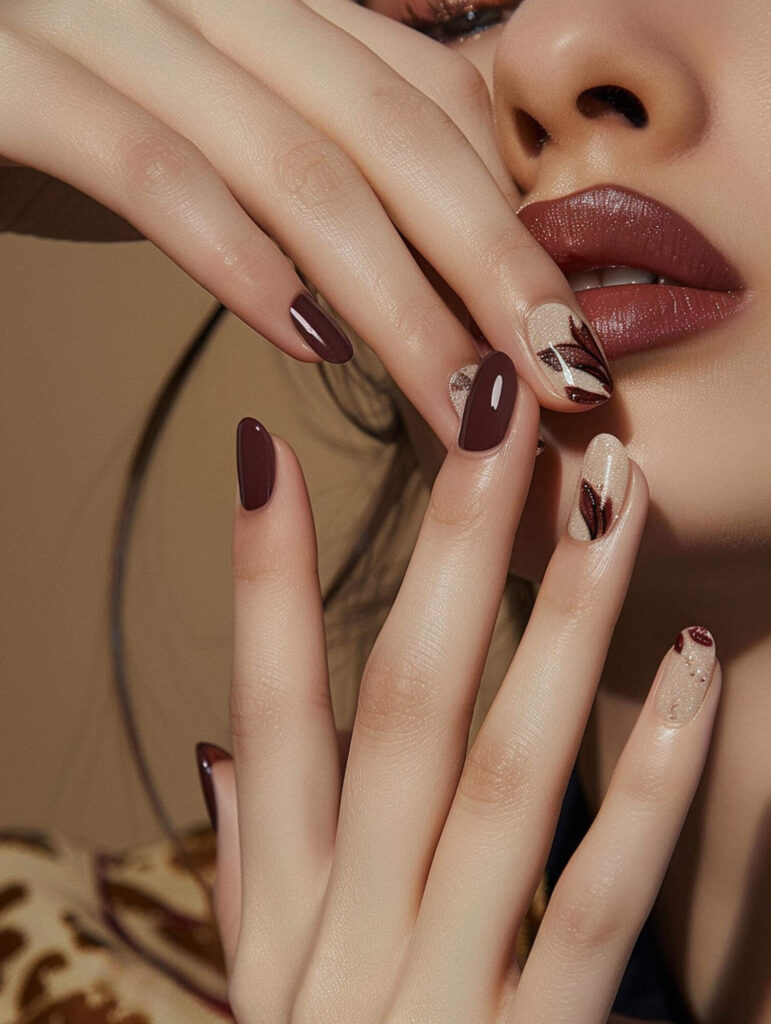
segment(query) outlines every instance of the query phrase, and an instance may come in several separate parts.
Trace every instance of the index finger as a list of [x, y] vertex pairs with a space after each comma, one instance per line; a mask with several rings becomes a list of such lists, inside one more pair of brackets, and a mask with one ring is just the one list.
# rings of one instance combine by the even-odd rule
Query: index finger
[[[254, 4], [252, 0], [235, 0], [223, 10], [202, 4], [197, 16], [202, 30], [340, 148], [363, 173], [395, 227], [423, 256], [464, 303], [493, 347], [505, 351], [535, 392], [540, 404], [561, 411], [577, 411], [605, 401], [614, 390], [606, 358], [563, 274], [523, 225], [478, 153], [444, 109], [410, 83], [355, 36], [355, 24], [343, 31], [303, 3]], [[416, 343], [402, 346], [382, 343], [389, 333], [373, 329], [371, 310], [350, 287], [350, 280], [330, 261], [315, 271], [316, 285], [347, 323], [370, 343], [405, 393], [421, 412], [430, 405], [422, 392], [428, 379], [416, 363]], [[447, 52], [447, 88], [480, 96], [478, 71]], [[350, 16], [370, 17], [384, 36], [404, 28], [387, 18], [351, 4]], [[398, 296], [379, 296], [379, 310], [398, 318]], [[310, 71], [298, 66], [298, 54], [324, 54]], [[428, 326], [419, 347], [428, 352], [437, 346]]]

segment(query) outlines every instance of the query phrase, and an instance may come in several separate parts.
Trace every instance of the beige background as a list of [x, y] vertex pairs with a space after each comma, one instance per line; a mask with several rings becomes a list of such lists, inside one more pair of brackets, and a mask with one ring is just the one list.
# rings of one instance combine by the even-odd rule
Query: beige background
[[[149, 243], [74, 243], [6, 235], [0, 239], [3, 307], [2, 372], [2, 729], [0, 823], [58, 829], [90, 841], [122, 846], [160, 833], [143, 797], [129, 753], [112, 688], [107, 613], [110, 548], [115, 515], [131, 453], [154, 394], [215, 301]], [[292, 362], [229, 313], [188, 381], [166, 427], [142, 499], [129, 573], [128, 666], [152, 767], [178, 824], [201, 820], [203, 813], [192, 750], [199, 738], [227, 744], [227, 691], [230, 663], [230, 530], [235, 491], [235, 426], [242, 415], [254, 415], [295, 444], [307, 476], [321, 531], [322, 582], [345, 550], [357, 512], [370, 496], [380, 471], [379, 449], [352, 432], [319, 390], [316, 368]]]
[[[108, 630], [108, 587], [113, 527], [129, 461], [154, 396], [192, 336], [216, 302], [149, 242], [79, 243], [0, 235], [2, 307], [2, 574], [2, 682], [0, 827], [21, 825], [60, 831], [74, 838], [115, 849], [161, 836], [132, 762], [112, 683]], [[205, 820], [193, 754], [194, 742], [203, 739], [228, 745], [227, 706], [231, 633], [230, 530], [236, 493], [235, 426], [243, 415], [253, 415], [295, 445], [308, 481], [319, 540], [322, 587], [347, 552], [392, 452], [351, 427], [320, 383], [317, 368], [289, 359], [229, 313], [189, 378], [164, 431], [144, 489], [129, 566], [127, 632], [129, 677], [152, 770], [176, 826]], [[518, 629], [501, 613], [471, 733], [473, 737], [512, 652]], [[349, 724], [355, 709], [357, 681], [344, 643], [332, 650], [333, 696], [338, 725]], [[398, 542], [409, 551], [427, 491], [424, 487], [401, 529]]]

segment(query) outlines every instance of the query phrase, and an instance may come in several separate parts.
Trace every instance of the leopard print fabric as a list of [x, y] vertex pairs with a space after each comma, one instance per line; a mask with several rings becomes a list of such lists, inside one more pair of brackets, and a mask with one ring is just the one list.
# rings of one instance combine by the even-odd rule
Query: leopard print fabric
[[209, 900], [209, 889], [214, 878], [216, 842], [211, 828], [187, 830], [179, 837], [189, 863], [183, 865], [178, 848], [169, 841], [152, 844], [118, 855], [95, 852], [61, 837], [18, 830], [0, 832], [0, 1024], [210, 1024], [234, 1019], [227, 1007], [224, 963]]
[[[165, 840], [118, 855], [95, 852], [62, 837], [16, 829], [0, 833], [0, 1024], [215, 1024], [235, 1020], [228, 1010], [224, 961], [209, 898], [215, 871], [216, 836], [209, 827], [182, 831], [179, 846]], [[522, 965], [530, 948], [546, 904], [543, 882], [519, 935], [517, 954]]]

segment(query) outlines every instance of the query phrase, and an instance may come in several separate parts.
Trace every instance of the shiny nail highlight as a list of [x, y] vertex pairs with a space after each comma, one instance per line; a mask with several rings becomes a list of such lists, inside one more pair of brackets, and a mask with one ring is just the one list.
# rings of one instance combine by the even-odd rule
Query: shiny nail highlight
[[245, 417], [238, 423], [236, 451], [238, 480], [241, 504], [246, 511], [260, 508], [266, 504], [272, 492], [275, 480], [275, 453], [272, 439], [266, 428], [257, 420], [251, 417]]
[[340, 363], [348, 361], [353, 355], [353, 349], [351, 343], [335, 322], [329, 317], [309, 293], [301, 292], [292, 302], [289, 312], [293, 324], [300, 335], [319, 356], [331, 363]]
[[217, 831], [217, 816], [216, 799], [213, 785], [212, 772], [213, 765], [222, 760], [232, 760], [232, 756], [223, 749], [215, 744], [200, 742], [196, 744], [196, 761], [198, 766], [200, 779], [206, 805], [213, 829]]
[[682, 630], [678, 635], [673, 646], [667, 654], [657, 686], [654, 700], [656, 712], [669, 724], [680, 724], [691, 720], [702, 705], [714, 672], [716, 661], [716, 650], [713, 636], [705, 627], [693, 626]]
[[502, 441], [509, 427], [518, 389], [518, 381], [513, 363], [508, 355], [498, 350], [487, 354], [478, 366], [465, 400], [458, 441], [460, 447], [471, 452], [491, 449]]
[[563, 303], [549, 302], [535, 309], [526, 317], [526, 335], [528, 343], [536, 356], [545, 381], [553, 393], [578, 404], [593, 405], [605, 402], [613, 392], [613, 383], [608, 362], [592, 329], [580, 316]]
[[614, 435], [603, 433], [594, 437], [585, 451], [577, 488], [567, 528], [569, 535], [578, 540], [592, 541], [604, 536], [610, 529], [620, 513], [626, 491], [628, 479], [628, 458], [625, 448]]

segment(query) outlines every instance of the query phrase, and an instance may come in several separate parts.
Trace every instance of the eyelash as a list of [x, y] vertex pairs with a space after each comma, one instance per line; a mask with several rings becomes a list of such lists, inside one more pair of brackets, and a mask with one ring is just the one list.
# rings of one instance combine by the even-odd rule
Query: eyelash
[[[410, 3], [407, 5], [406, 24], [442, 43], [468, 39], [504, 23], [506, 13], [509, 17], [523, 0], [510, 0], [506, 3], [499, 4], [485, 3], [472, 3], [467, 0], [428, 0], [429, 5], [437, 17], [433, 20], [428, 20], [416, 14]], [[464, 24], [471, 30], [464, 31]]]

